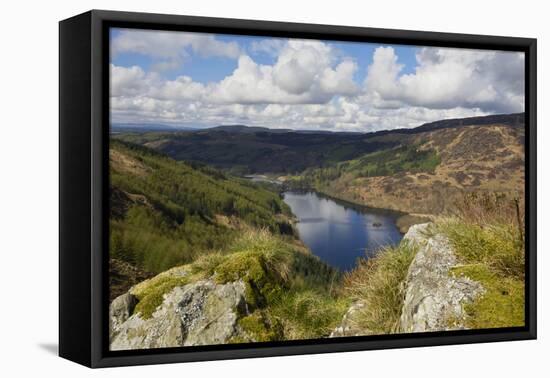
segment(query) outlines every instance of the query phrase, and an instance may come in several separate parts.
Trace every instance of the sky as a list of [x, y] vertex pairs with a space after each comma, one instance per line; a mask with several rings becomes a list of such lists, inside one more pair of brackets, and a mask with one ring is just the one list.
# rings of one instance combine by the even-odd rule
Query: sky
[[388, 129], [416, 127], [424, 123], [443, 119], [518, 112], [524, 111], [524, 53], [348, 42], [146, 30], [117, 28], [110, 31], [110, 102], [112, 123], [159, 124], [200, 128], [234, 124], [307, 130], [353, 131], [366, 132]]

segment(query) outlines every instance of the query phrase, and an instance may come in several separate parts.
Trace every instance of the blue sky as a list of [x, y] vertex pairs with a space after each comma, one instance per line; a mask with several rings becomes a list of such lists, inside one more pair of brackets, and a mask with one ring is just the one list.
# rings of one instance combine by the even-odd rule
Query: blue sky
[[[162, 73], [167, 79], [174, 79], [182, 75], [190, 76], [195, 81], [203, 83], [218, 81], [231, 74], [237, 67], [237, 61], [227, 57], [203, 57], [195, 53], [178, 68], [169, 70]], [[353, 58], [362, 69], [358, 70], [354, 76], [357, 83], [364, 81], [366, 74], [366, 67], [372, 63], [374, 50], [379, 44], [332, 41], [324, 41], [346, 56]], [[215, 39], [228, 42], [237, 41], [244, 51], [248, 51], [257, 63], [272, 65], [276, 62], [276, 56], [263, 52], [253, 51], [252, 44], [267, 40], [279, 39], [278, 38], [234, 35], [217, 35]], [[133, 52], [125, 52], [114, 56], [111, 61], [115, 65], [126, 67], [136, 65], [147, 71], [159, 60], [155, 57]], [[415, 54], [419, 49], [415, 46], [393, 45], [396, 52], [399, 57], [399, 62], [404, 64], [403, 73], [413, 73], [416, 66]], [[115, 38], [121, 34], [121, 29], [111, 29], [111, 39]], [[282, 37], [280, 41], [286, 41]]]
[[524, 111], [524, 57], [522, 53], [366, 43], [245, 36], [132, 29], [112, 29], [110, 37], [111, 65], [111, 122], [154, 123], [199, 127], [207, 127], [235, 123], [276, 128], [347, 131], [367, 131], [418, 126], [423, 123], [442, 119]]

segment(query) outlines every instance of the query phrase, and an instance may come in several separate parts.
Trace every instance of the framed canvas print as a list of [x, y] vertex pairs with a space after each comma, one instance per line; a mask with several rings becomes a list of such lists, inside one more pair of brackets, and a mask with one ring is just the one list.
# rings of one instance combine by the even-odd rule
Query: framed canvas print
[[536, 338], [536, 167], [536, 41], [532, 39], [102, 11], [92, 11], [60, 22], [60, 356], [91, 367], [144, 364], [528, 339]]

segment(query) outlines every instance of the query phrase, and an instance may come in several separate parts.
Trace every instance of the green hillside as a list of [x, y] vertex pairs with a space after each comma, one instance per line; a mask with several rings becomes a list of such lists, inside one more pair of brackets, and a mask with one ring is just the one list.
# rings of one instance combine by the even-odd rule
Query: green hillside
[[140, 133], [123, 133], [112, 136], [117, 139], [145, 146], [160, 151], [177, 160], [201, 162], [239, 175], [258, 173], [297, 173], [311, 167], [319, 167], [339, 161], [352, 159], [363, 154], [395, 146], [398, 142], [394, 140], [372, 140], [361, 134], [347, 133], [311, 133], [253, 128], [231, 126], [190, 132], [182, 132], [162, 133], [158, 132]]
[[298, 176], [292, 176], [287, 179], [287, 186], [294, 188], [315, 188], [320, 189], [345, 175], [348, 181], [356, 178], [371, 177], [388, 176], [403, 172], [416, 173], [432, 173], [441, 161], [437, 153], [433, 150], [429, 149], [425, 150], [419, 149], [417, 145], [402, 145], [396, 147], [363, 155], [355, 159], [332, 164], [324, 168], [308, 169]]
[[234, 178], [206, 166], [177, 162], [150, 149], [122, 142], [112, 141], [110, 149], [111, 205], [111, 257], [125, 261], [150, 272], [160, 272], [177, 265], [191, 262], [206, 251], [219, 250], [231, 242], [243, 227], [265, 228], [276, 234], [293, 234], [289, 221], [291, 213], [278, 194], [243, 179]]

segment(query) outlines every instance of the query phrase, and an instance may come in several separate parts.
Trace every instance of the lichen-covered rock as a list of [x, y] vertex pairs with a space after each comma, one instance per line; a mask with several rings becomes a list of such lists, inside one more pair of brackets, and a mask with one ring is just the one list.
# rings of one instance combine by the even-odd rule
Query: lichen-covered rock
[[130, 293], [126, 293], [121, 295], [114, 299], [110, 306], [109, 312], [110, 326], [110, 337], [112, 338], [117, 335], [121, 326], [131, 315], [137, 303], [137, 298]]
[[357, 336], [369, 334], [368, 330], [363, 329], [357, 326], [356, 317], [362, 308], [363, 309], [365, 307], [365, 303], [358, 301], [352, 304], [348, 310], [344, 315], [340, 324], [334, 330], [330, 335], [331, 338], [336, 337]]
[[463, 305], [472, 301], [484, 290], [479, 283], [465, 277], [454, 277], [450, 272], [451, 268], [456, 265], [456, 257], [448, 239], [440, 234], [430, 236], [428, 232], [430, 224], [413, 225], [403, 239], [418, 246], [418, 251], [409, 268], [405, 286], [405, 297], [400, 322], [400, 332], [407, 333], [463, 329], [464, 312]]
[[149, 319], [143, 319], [140, 313], [133, 314], [117, 327], [116, 333], [111, 342], [111, 350], [122, 350], [217, 344], [224, 343], [241, 332], [237, 324], [238, 318], [247, 312], [245, 297], [245, 286], [243, 282], [239, 281], [222, 284], [217, 284], [211, 280], [203, 280], [194, 283], [176, 287], [163, 297], [163, 302], [155, 311]]

